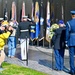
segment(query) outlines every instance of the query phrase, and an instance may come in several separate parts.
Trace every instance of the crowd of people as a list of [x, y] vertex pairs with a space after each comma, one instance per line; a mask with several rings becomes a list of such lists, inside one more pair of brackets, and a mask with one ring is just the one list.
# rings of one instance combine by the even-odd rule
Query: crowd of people
[[[58, 23], [53, 24], [50, 29], [50, 32], [54, 33], [48, 37], [52, 38], [51, 39], [51, 46], [54, 50], [55, 60], [55, 66], [54, 70], [58, 71], [62, 71], [64, 68], [64, 55], [65, 49], [67, 46], [69, 50], [70, 64], [70, 72], [68, 72], [72, 75], [74, 75], [75, 73], [74, 61], [75, 43], [75, 11], [71, 11], [71, 15], [72, 19], [65, 24], [63, 20], [59, 20]], [[4, 47], [6, 43], [6, 39], [7, 40], [8, 48], [8, 57], [12, 57], [11, 58], [15, 57], [16, 47], [16, 33], [18, 33], [17, 36], [18, 40], [19, 39], [21, 46], [21, 59], [22, 61], [26, 61], [27, 59], [27, 53], [29, 46], [30, 31], [31, 23], [32, 25], [30, 18], [28, 21], [28, 16], [23, 16], [22, 19], [23, 20], [19, 23], [15, 21], [13, 20], [15, 19], [12, 19], [8, 22], [7, 20], [3, 20], [1, 17], [0, 22], [0, 43], [1, 41], [0, 46], [0, 69], [2, 66], [2, 62], [4, 61], [5, 55], [4, 51]]]

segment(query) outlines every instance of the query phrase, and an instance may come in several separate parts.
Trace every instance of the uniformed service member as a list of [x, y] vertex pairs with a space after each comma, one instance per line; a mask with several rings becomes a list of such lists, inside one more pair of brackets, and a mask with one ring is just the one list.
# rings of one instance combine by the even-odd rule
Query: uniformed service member
[[55, 61], [55, 70], [60, 71], [62, 71], [64, 67], [64, 58], [65, 44], [65, 29], [66, 31], [65, 25], [63, 20], [59, 20], [58, 25], [59, 25], [59, 29], [58, 27], [54, 32], [55, 33], [52, 38], [53, 43], [54, 47], [53, 46], [54, 51]]
[[[23, 18], [22, 16], [22, 22], [19, 23], [17, 32], [18, 34], [18, 38], [20, 39], [21, 49], [21, 58], [23, 61], [27, 60], [27, 52], [26, 51], [28, 50], [29, 44], [29, 39], [30, 35], [29, 37], [30, 26], [30, 22], [28, 20], [28, 16], [24, 16]], [[26, 43], [26, 41], [27, 41], [27, 42]], [[26, 44], [27, 44], [27, 45], [26, 46]]]
[[75, 47], [75, 11], [70, 11], [72, 19], [68, 21], [67, 20], [66, 27], [66, 44], [67, 44], [69, 48], [69, 52], [70, 62], [70, 71], [71, 75], [75, 75], [75, 70], [74, 61]]

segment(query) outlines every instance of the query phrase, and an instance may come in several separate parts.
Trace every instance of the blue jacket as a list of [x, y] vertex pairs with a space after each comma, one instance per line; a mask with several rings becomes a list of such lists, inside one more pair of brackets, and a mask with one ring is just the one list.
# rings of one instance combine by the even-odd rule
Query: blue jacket
[[75, 46], [75, 19], [71, 19], [73, 20], [68, 21], [66, 25], [66, 41], [69, 47], [70, 46]]

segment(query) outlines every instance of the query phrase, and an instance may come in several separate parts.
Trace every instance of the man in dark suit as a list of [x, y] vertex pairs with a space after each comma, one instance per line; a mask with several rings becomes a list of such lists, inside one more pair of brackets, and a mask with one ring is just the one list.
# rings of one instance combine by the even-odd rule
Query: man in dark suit
[[30, 34], [29, 36], [30, 26], [30, 22], [28, 20], [28, 16], [24, 16], [23, 18], [22, 16], [22, 22], [19, 23], [17, 32], [18, 34], [18, 38], [20, 38], [21, 50], [21, 59], [23, 60], [27, 60], [27, 52], [29, 45], [29, 40]]
[[74, 63], [74, 59], [75, 47], [75, 11], [71, 11], [71, 15], [72, 19], [69, 21], [67, 21], [66, 26], [66, 44], [68, 45], [69, 49], [70, 61], [70, 73], [73, 75], [74, 75], [75, 71]]
[[55, 34], [53, 35], [52, 40], [54, 45], [54, 49], [55, 59], [55, 70], [62, 71], [64, 66], [64, 58], [65, 44], [65, 29], [66, 31], [65, 25], [63, 21], [64, 20], [59, 20], [59, 24], [58, 22], [59, 26], [60, 27], [55, 30]]

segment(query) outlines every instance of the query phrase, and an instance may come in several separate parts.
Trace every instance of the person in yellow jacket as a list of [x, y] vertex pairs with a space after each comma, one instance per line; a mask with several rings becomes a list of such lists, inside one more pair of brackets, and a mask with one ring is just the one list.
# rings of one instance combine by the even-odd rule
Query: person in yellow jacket
[[[8, 27], [6, 28], [8, 29], [4, 28], [4, 32], [1, 34], [0, 35], [0, 71], [2, 68], [2, 62], [3, 62], [5, 58], [4, 47], [6, 43], [6, 41], [10, 35], [13, 30], [14, 29], [10, 26]], [[1, 28], [6, 26], [2, 25]]]

